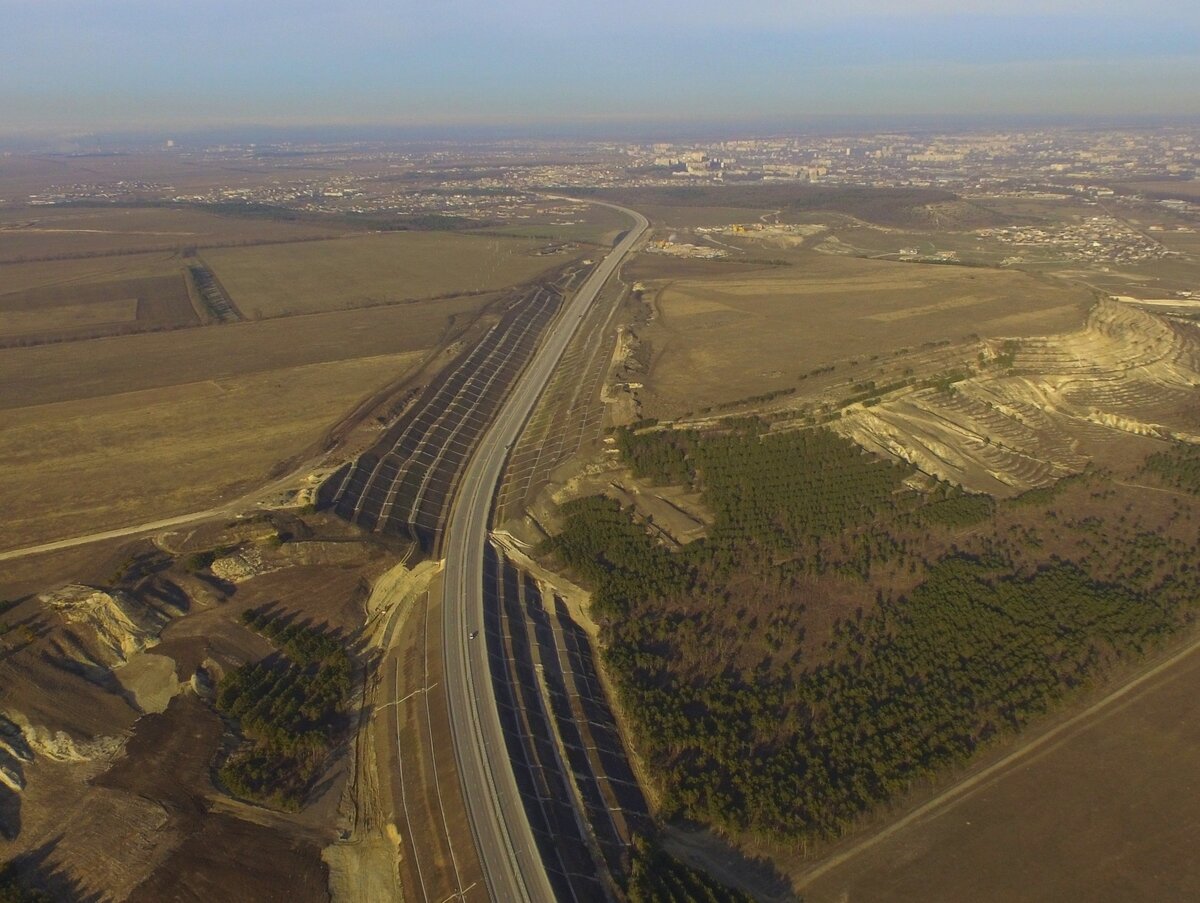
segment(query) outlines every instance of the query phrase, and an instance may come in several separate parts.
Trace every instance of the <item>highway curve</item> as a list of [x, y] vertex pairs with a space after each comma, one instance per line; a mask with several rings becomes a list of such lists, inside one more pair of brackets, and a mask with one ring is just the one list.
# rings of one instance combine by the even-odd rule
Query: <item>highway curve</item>
[[507, 754], [490, 672], [484, 630], [483, 565], [493, 499], [505, 460], [583, 316], [606, 282], [649, 225], [638, 212], [605, 203], [630, 217], [635, 224], [593, 272], [559, 316], [467, 464], [449, 516], [444, 548], [445, 557], [443, 642], [446, 685], [455, 753], [473, 833], [492, 900], [551, 902], [555, 897], [544, 869]]

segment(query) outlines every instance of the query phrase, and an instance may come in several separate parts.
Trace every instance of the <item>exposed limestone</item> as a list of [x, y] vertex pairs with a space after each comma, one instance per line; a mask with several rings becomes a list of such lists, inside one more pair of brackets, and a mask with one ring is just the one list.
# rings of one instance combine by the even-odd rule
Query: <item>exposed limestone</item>
[[[15, 794], [22, 794], [26, 785], [22, 764], [33, 761], [33, 754], [19, 726], [4, 716], [0, 716], [0, 791], [6, 789]], [[7, 826], [0, 824], [0, 836], [5, 836], [10, 832]]]
[[[1200, 442], [1200, 333], [1194, 327], [1112, 301], [1101, 301], [1091, 310], [1084, 328], [1066, 335], [1016, 339], [1009, 372], [993, 368], [955, 384], [950, 391], [928, 388], [898, 393], [873, 406], [849, 409], [833, 428], [869, 449], [907, 461], [926, 473], [973, 490], [1006, 495], [1049, 484], [1088, 465], [1076, 438], [1095, 428], [1157, 438]], [[994, 361], [1003, 355], [1006, 342], [999, 338], [985, 345], [983, 357]]]
[[38, 752], [52, 759], [63, 762], [111, 761], [117, 758], [124, 748], [125, 739], [117, 737], [99, 737], [89, 740], [79, 741], [72, 738], [63, 731], [51, 732], [43, 728], [36, 727], [29, 736], [30, 745]]
[[0, 784], [12, 791], [16, 793], [21, 793], [25, 785], [24, 779], [16, 763], [12, 761], [6, 761], [4, 756], [0, 754]]
[[194, 672], [188, 683], [188, 687], [198, 696], [203, 699], [210, 700], [215, 696], [216, 681], [213, 674], [220, 674], [222, 670], [217, 662], [206, 658], [199, 668]]
[[33, 754], [24, 736], [22, 729], [15, 723], [4, 716], [0, 716], [0, 751], [9, 755], [18, 760], [25, 761], [32, 761]]
[[31, 724], [21, 712], [10, 711], [1, 719], [19, 727], [24, 742], [31, 755], [40, 754], [57, 761], [67, 762], [112, 761], [121, 754], [127, 738], [102, 736], [86, 740], [76, 740], [63, 731], [51, 731], [44, 727]]
[[228, 556], [216, 559], [210, 567], [211, 572], [217, 577], [230, 583], [237, 584], [279, 568], [265, 562], [262, 554], [258, 549], [251, 547], [236, 552]]
[[168, 620], [164, 614], [120, 591], [110, 592], [79, 584], [72, 584], [41, 596], [41, 601], [60, 613], [66, 621], [83, 634], [83, 639], [94, 639], [101, 662], [111, 668], [128, 661], [131, 656], [157, 643], [159, 635]]

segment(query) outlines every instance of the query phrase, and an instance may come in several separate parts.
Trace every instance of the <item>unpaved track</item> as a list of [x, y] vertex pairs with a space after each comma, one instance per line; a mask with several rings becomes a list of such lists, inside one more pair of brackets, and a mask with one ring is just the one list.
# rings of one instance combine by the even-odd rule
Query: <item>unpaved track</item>
[[114, 539], [139, 536], [205, 521], [227, 518], [254, 507], [256, 502], [272, 493], [292, 485], [305, 474], [319, 466], [320, 460], [310, 460], [284, 476], [226, 503], [199, 511], [113, 529], [86, 534], [22, 548], [0, 551], [0, 562], [47, 553]]
[[387, 398], [424, 373], [429, 364], [440, 356], [449, 342], [462, 338], [479, 318], [475, 317], [461, 329], [446, 332], [419, 364], [357, 403], [353, 409], [325, 432], [321, 452], [311, 444], [298, 454], [309, 456], [284, 475], [224, 503], [205, 509], [103, 531], [99, 531], [30, 546], [0, 551], [0, 562], [34, 556], [110, 540], [141, 536], [165, 530], [229, 517], [254, 508], [265, 499], [270, 499], [281, 490], [293, 487], [305, 475], [324, 466], [332, 459], [337, 448], [371, 412]]
[[169, 518], [78, 536], [37, 545], [0, 552], [0, 561], [12, 560], [76, 547], [118, 538], [139, 536], [166, 529], [229, 516], [236, 510], [238, 506], [225, 506], [220, 508], [213, 508]]

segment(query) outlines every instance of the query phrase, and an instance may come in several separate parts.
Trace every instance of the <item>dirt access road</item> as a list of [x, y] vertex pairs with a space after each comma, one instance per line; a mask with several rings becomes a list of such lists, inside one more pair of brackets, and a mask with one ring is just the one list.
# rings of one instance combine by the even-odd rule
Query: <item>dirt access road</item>
[[0, 551], [0, 562], [68, 549], [97, 542], [120, 538], [141, 536], [200, 522], [230, 517], [256, 506], [257, 502], [273, 493], [293, 485], [304, 475], [320, 465], [322, 458], [308, 461], [284, 476], [222, 505], [173, 517], [91, 533], [26, 547]]

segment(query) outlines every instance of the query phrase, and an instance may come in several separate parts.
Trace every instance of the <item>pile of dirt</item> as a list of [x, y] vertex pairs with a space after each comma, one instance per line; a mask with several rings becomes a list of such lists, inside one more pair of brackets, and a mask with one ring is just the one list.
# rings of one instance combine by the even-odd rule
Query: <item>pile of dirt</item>
[[208, 608], [221, 603], [225, 601], [229, 595], [228, 588], [215, 581], [209, 580], [202, 576], [188, 573], [173, 574], [173, 582], [187, 597], [192, 604], [202, 608]]
[[215, 576], [230, 583], [239, 584], [255, 577], [278, 569], [278, 566], [268, 563], [259, 549], [252, 547], [247, 547], [224, 557], [218, 558], [212, 562], [210, 569]]
[[168, 656], [149, 653], [142, 653], [131, 658], [127, 664], [113, 672], [115, 678], [142, 713], [160, 713], [165, 710], [171, 699], [180, 693], [188, 684], [179, 681], [176, 675], [176, 661]]

